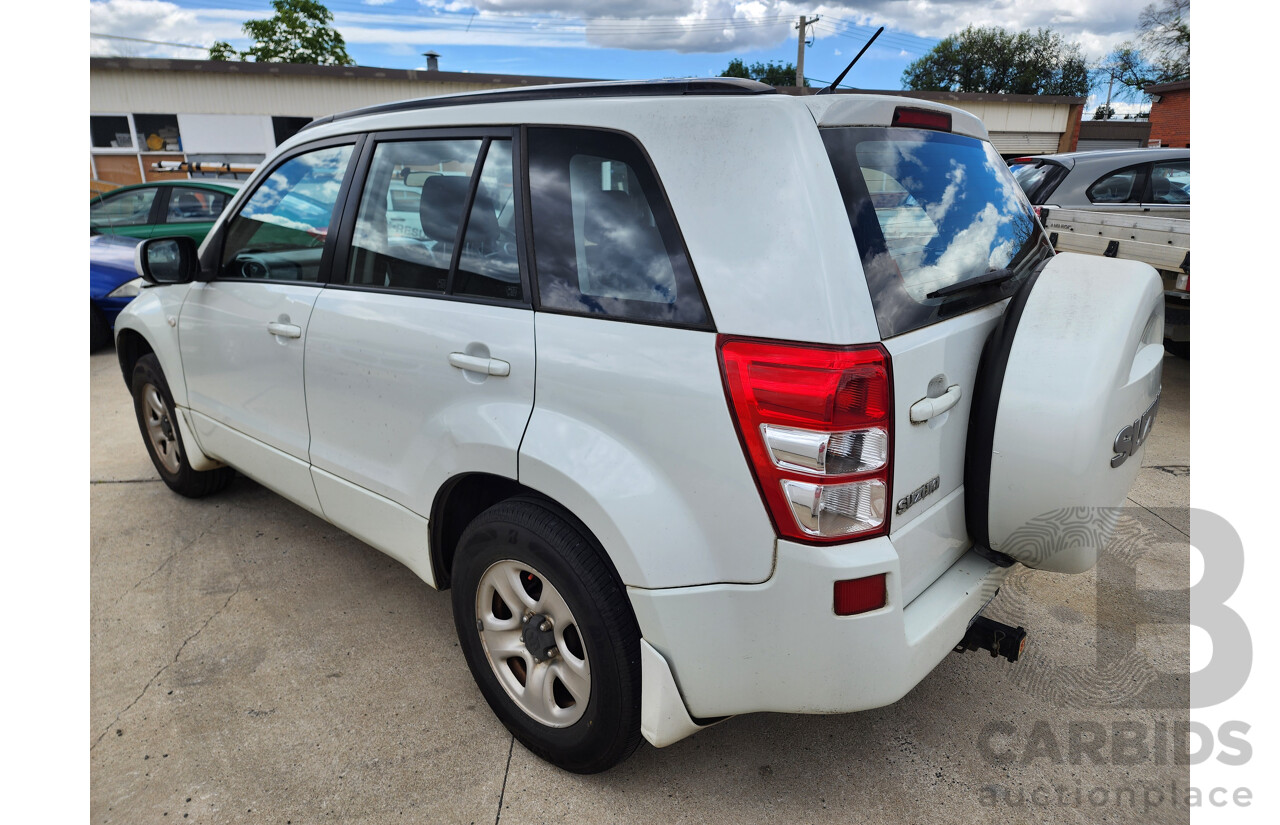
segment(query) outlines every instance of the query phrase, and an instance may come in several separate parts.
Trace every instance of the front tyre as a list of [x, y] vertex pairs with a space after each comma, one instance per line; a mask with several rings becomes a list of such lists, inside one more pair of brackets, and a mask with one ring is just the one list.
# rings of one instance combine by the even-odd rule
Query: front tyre
[[584, 528], [554, 504], [533, 497], [518, 497], [498, 503], [477, 517], [462, 534], [453, 564], [452, 601], [460, 644], [478, 686], [499, 719], [534, 754], [569, 771], [586, 774], [606, 770], [629, 756], [640, 743], [640, 634], [627, 597], [595, 541]]
[[234, 471], [229, 466], [207, 471], [195, 471], [188, 462], [177, 423], [177, 414], [171, 394], [157, 358], [150, 353], [140, 358], [134, 368], [131, 385], [136, 415], [142, 436], [154, 466], [167, 486], [175, 492], [187, 497], [198, 498], [217, 492], [226, 486], [234, 476]]

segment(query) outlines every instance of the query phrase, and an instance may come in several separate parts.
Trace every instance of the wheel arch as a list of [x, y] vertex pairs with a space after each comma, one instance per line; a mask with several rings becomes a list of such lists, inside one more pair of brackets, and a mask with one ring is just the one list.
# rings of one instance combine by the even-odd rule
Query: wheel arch
[[133, 371], [139, 359], [145, 355], [154, 353], [154, 349], [144, 336], [134, 329], [125, 328], [118, 331], [116, 341], [116, 352], [123, 379], [127, 387], [131, 386]]
[[584, 521], [555, 499], [516, 480], [492, 474], [479, 472], [458, 475], [448, 480], [436, 494], [429, 517], [429, 537], [432, 572], [437, 590], [450, 589], [453, 562], [460, 538], [468, 525], [485, 510], [509, 498], [526, 497], [536, 501], [577, 526], [601, 551], [602, 558], [621, 588], [625, 589], [625, 584], [609, 551]]

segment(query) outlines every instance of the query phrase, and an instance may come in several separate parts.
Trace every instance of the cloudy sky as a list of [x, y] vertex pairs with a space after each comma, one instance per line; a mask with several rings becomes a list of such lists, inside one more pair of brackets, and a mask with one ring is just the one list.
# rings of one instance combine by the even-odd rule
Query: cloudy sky
[[[797, 19], [802, 14], [819, 17], [806, 53], [805, 74], [812, 80], [832, 80], [880, 25], [887, 29], [845, 82], [863, 88], [898, 89], [903, 69], [945, 36], [970, 25], [999, 25], [1012, 30], [1049, 27], [1081, 45], [1092, 59], [1132, 36], [1138, 13], [1150, 0], [873, 0], [855, 6], [748, 0], [424, 0], [326, 0], [351, 55], [359, 65], [399, 68], [423, 68], [422, 51], [439, 51], [442, 70], [594, 78], [639, 78], [718, 75], [731, 60], [795, 62]], [[240, 29], [245, 20], [271, 16], [269, 0], [90, 0], [90, 54], [150, 57], [203, 58], [202, 49], [220, 38], [241, 49], [248, 44]]]

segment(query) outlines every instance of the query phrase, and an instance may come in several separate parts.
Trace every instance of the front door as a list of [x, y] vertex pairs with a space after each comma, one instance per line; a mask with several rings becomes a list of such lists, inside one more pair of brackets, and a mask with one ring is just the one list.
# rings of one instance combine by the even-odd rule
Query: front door
[[350, 143], [302, 151], [286, 159], [269, 174], [226, 227], [217, 277], [191, 288], [180, 315], [179, 336], [188, 397], [202, 449], [316, 513], [321, 511], [307, 468], [309, 433], [303, 385], [303, 355], [311, 313], [324, 281], [339, 194], [354, 150]]

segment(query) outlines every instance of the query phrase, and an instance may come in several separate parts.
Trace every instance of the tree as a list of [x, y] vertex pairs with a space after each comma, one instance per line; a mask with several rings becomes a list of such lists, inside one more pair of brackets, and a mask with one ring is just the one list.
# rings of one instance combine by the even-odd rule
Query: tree
[[1190, 57], [1189, 0], [1163, 0], [1162, 6], [1149, 5], [1140, 13], [1136, 28], [1137, 38], [1121, 44], [1104, 59], [1097, 73], [1104, 79], [1122, 84], [1128, 96], [1140, 94], [1146, 86], [1189, 79], [1190, 73]]
[[216, 41], [210, 48], [208, 59], [214, 61], [229, 61], [235, 58], [237, 53], [227, 41]]
[[1115, 116], [1115, 109], [1108, 104], [1102, 104], [1095, 109], [1092, 120], [1108, 120]]
[[1190, 71], [1190, 39], [1189, 0], [1165, 0], [1159, 7], [1154, 4], [1146, 6], [1139, 16], [1137, 25], [1138, 39], [1146, 59], [1158, 68], [1161, 73], [1170, 79], [1164, 82], [1189, 78]]
[[[760, 82], [775, 86], [795, 86], [796, 66], [792, 63], [782, 63], [771, 61], [767, 64], [759, 62], [754, 63], [747, 67], [740, 58], [734, 58], [720, 77], [736, 77], [756, 80]], [[806, 77], [804, 84], [808, 88], [809, 84]]]
[[999, 27], [970, 27], [943, 39], [928, 53], [908, 66], [902, 77], [904, 88], [919, 90], [1016, 94], [1081, 96], [1087, 94], [1091, 84], [1089, 70], [1079, 44], [1064, 40], [1061, 35], [1044, 28], [1035, 31], [1011, 32]]
[[332, 13], [318, 0], [271, 0], [276, 14], [268, 19], [246, 21], [242, 29], [255, 43], [248, 49], [239, 53], [224, 41], [216, 41], [209, 51], [209, 60], [230, 60], [234, 57], [242, 61], [297, 63], [319, 65], [355, 65], [345, 50], [345, 41], [337, 30], [327, 25], [333, 18]]

